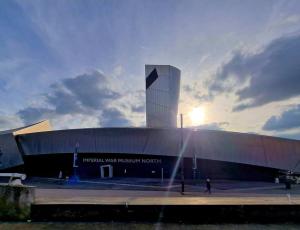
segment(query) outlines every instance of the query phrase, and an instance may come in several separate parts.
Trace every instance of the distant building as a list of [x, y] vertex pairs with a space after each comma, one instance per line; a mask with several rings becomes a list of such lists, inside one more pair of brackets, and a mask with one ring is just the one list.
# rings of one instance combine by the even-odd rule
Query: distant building
[[173, 128], [177, 127], [177, 119], [178, 107], [180, 88], [180, 70], [172, 66], [168, 65], [145, 65], [146, 85], [146, 121], [147, 127], [152, 128]]

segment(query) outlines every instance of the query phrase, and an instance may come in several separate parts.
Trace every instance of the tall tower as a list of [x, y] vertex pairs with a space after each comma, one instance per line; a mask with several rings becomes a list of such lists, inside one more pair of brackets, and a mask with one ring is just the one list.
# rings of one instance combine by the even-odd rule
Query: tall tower
[[146, 87], [146, 121], [147, 127], [164, 128], [177, 127], [177, 122], [178, 104], [180, 89], [180, 77], [181, 73], [179, 69], [169, 65], [145, 65]]

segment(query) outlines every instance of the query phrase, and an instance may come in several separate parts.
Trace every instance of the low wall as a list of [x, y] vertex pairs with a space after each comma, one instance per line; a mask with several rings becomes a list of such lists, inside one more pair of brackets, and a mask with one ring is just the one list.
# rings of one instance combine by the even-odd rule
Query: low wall
[[34, 201], [34, 187], [30, 186], [15, 186], [4, 184], [0, 184], [0, 219], [3, 220], [25, 220], [30, 218], [30, 213], [31, 205]]
[[77, 221], [124, 222], [132, 221], [137, 222], [165, 222], [184, 223], [205, 224], [228, 223], [262, 223], [266, 224], [283, 223], [300, 223], [300, 205], [293, 205], [289, 204], [283, 205], [268, 205], [264, 204], [260, 205], [209, 205], [204, 204], [194, 205], [132, 205], [126, 206], [125, 204], [121, 205], [109, 205], [105, 204], [101, 205], [93, 204], [33, 204], [31, 212], [31, 221]]

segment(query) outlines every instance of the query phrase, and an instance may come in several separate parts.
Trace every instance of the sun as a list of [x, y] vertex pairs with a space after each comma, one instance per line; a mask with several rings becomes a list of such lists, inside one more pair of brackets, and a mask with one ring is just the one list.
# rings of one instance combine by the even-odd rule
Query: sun
[[191, 112], [189, 114], [190, 120], [191, 118], [192, 125], [200, 125], [204, 123], [205, 116], [205, 112], [203, 107], [195, 107], [197, 108], [193, 108]]

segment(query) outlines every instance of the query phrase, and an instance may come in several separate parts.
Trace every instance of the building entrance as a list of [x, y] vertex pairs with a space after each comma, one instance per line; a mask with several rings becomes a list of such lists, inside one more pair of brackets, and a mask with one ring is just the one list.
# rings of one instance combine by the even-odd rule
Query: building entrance
[[113, 166], [111, 165], [104, 165], [100, 166], [100, 174], [101, 178], [112, 178], [113, 176]]

